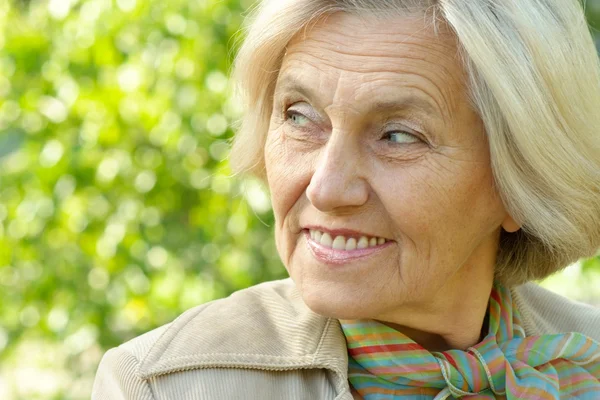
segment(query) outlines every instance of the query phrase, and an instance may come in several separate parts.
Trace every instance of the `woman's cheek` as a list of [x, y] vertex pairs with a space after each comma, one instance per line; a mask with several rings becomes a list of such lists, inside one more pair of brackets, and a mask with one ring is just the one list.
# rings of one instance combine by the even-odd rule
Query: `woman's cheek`
[[268, 182], [271, 194], [273, 208], [276, 220], [282, 223], [287, 213], [302, 193], [302, 188], [297, 176], [298, 169], [302, 169], [297, 156], [295, 152], [289, 149], [281, 135], [277, 135], [277, 132], [272, 132], [272, 135], [267, 142], [265, 146], [265, 164]]

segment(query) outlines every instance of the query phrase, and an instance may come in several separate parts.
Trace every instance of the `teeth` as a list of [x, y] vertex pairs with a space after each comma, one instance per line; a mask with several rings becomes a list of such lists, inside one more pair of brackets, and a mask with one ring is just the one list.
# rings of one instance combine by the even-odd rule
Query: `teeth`
[[357, 244], [356, 239], [352, 238], [351, 238], [346, 241], [345, 248], [346, 251], [355, 250], [357, 246]]
[[337, 236], [334, 240], [332, 246], [333, 249], [340, 250], [344, 250], [346, 242], [344, 237], [342, 236]]
[[382, 237], [373, 237], [369, 238], [365, 236], [361, 236], [358, 240], [355, 237], [347, 238], [343, 236], [337, 236], [334, 238], [328, 233], [324, 233], [317, 230], [310, 230], [309, 233], [312, 240], [323, 245], [321, 246], [332, 248], [338, 250], [344, 250], [349, 251], [357, 249], [364, 249], [369, 247], [373, 247], [381, 245], [385, 243], [386, 239]]
[[369, 247], [369, 241], [366, 236], [362, 236], [359, 240], [357, 246], [358, 249], [363, 249]]
[[332, 247], [332, 241], [333, 243], [331, 236], [327, 233], [323, 233], [320, 240], [321, 245], [325, 246], [326, 247]]

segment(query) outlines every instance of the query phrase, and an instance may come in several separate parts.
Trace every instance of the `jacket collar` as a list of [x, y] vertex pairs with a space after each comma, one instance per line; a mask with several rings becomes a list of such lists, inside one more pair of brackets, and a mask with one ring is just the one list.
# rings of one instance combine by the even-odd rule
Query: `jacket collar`
[[286, 370], [322, 368], [332, 371], [339, 391], [347, 390], [347, 371], [348, 359], [345, 339], [338, 320], [321, 316], [313, 312], [306, 306], [290, 278], [284, 280], [268, 282], [234, 293], [230, 297], [202, 305], [185, 312], [167, 328], [151, 347], [139, 365], [138, 375], [144, 379], [182, 370], [222, 367], [273, 370]]

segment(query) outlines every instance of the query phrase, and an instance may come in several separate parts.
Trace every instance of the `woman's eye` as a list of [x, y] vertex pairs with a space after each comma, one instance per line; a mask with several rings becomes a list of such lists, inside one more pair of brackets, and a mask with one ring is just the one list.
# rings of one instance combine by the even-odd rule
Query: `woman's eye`
[[297, 112], [291, 110], [287, 110], [289, 111], [286, 111], [286, 118], [292, 123], [297, 126], [302, 127], [306, 126], [310, 121], [307, 117]]
[[385, 138], [391, 142], [401, 144], [407, 144], [416, 143], [420, 141], [415, 135], [405, 132], [398, 131], [394, 131], [385, 134]]

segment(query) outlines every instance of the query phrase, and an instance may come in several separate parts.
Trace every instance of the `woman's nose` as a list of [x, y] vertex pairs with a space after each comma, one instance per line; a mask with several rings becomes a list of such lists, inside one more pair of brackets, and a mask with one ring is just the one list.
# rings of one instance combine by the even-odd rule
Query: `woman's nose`
[[344, 138], [335, 138], [333, 134], [321, 153], [316, 167], [306, 191], [307, 197], [314, 207], [324, 212], [330, 212], [340, 208], [361, 206], [367, 202], [369, 195], [369, 186], [364, 174], [365, 170], [360, 168], [365, 164], [357, 147], [344, 143]]

